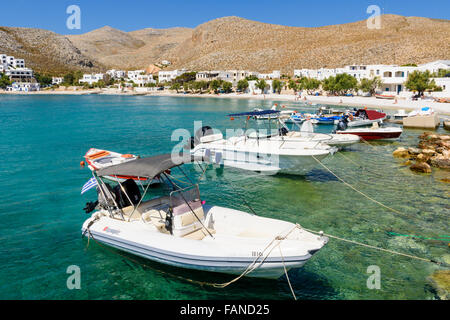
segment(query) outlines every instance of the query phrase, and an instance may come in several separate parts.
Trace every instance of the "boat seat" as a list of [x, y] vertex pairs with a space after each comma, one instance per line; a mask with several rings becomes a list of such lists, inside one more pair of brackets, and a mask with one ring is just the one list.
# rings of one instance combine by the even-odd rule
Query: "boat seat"
[[168, 231], [165, 229], [166, 215], [167, 215], [166, 211], [162, 210], [157, 210], [153, 209], [144, 213], [142, 216], [142, 218], [146, 223], [150, 223], [154, 225], [160, 232], [166, 233]]
[[209, 233], [207, 232], [205, 228], [204, 228], [197, 230], [184, 236], [183, 237], [183, 238], [193, 240], [198, 240], [198, 241], [202, 240], [206, 237], [210, 235], [209, 234], [210, 232], [212, 235], [216, 233], [216, 231], [208, 228]]

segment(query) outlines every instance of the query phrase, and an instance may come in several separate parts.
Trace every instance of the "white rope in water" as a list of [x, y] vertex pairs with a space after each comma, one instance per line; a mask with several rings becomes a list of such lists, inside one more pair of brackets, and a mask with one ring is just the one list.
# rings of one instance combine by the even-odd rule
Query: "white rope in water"
[[393, 212], [404, 216], [409, 216], [405, 214], [382, 203], [369, 196], [358, 190], [354, 187], [335, 174], [335, 173], [319, 160], [313, 155], [312, 157], [323, 167], [340, 181], [353, 190], [358, 193], [377, 204]]

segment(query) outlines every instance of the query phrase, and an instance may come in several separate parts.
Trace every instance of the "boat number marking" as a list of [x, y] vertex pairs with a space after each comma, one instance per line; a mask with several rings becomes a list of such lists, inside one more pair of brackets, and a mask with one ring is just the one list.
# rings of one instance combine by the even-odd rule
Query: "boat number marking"
[[263, 256], [263, 253], [259, 251], [252, 251], [252, 257], [259, 257]]

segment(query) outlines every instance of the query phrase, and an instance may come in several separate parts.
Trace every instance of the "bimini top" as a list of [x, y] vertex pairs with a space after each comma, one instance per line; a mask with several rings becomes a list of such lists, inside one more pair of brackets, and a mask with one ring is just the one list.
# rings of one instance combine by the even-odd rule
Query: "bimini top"
[[382, 119], [386, 117], [386, 113], [379, 112], [374, 110], [369, 110], [361, 109], [357, 111], [356, 116], [360, 116], [360, 115], [365, 113], [367, 116], [369, 120], [375, 120]]
[[[147, 178], [152, 179], [164, 172], [172, 168], [180, 166], [184, 164], [192, 163], [195, 159], [190, 155], [182, 157], [178, 155], [164, 154], [157, 156], [139, 159], [102, 169], [97, 172], [98, 176], [130, 176]], [[199, 159], [197, 160], [201, 161], [204, 159]]]
[[259, 116], [275, 114], [278, 114], [282, 111], [274, 110], [265, 110], [263, 111], [256, 111], [243, 113], [233, 114], [228, 115], [229, 117], [233, 117], [250, 116]]

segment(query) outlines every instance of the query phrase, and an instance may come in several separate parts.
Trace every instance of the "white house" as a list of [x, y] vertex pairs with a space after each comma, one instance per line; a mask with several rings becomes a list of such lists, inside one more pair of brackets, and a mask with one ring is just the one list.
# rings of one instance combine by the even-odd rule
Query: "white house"
[[[434, 73], [442, 69], [450, 69], [450, 60], [439, 60], [421, 65], [417, 67], [413, 66], [383, 65], [350, 65], [343, 68], [329, 69], [300, 69], [294, 70], [294, 76], [299, 77], [306, 77], [323, 80], [331, 76], [335, 76], [339, 74], [346, 73], [354, 77], [359, 80], [364, 79], [371, 79], [375, 77], [379, 77], [383, 83], [382, 91], [399, 94], [406, 91], [405, 84], [408, 78], [409, 74], [415, 71], [425, 71], [427, 70]], [[447, 83], [445, 79], [443, 80], [435, 79], [436, 84], [447, 87]], [[438, 82], [443, 84], [441, 85]]]
[[262, 73], [258, 75], [258, 78], [261, 79], [267, 79], [265, 80], [274, 79], [280, 79], [281, 77], [281, 71], [277, 70], [276, 70], [271, 73], [266, 74]]
[[52, 77], [52, 84], [55, 85], [59, 85], [63, 83], [64, 79], [63, 77]]
[[8, 91], [17, 92], [23, 92], [40, 91], [40, 87], [39, 83], [23, 82], [13, 82], [11, 86], [8, 86], [6, 90]]
[[79, 80], [79, 83], [87, 83], [90, 85], [104, 79], [104, 74], [98, 73], [100, 74], [84, 74], [82, 79]]
[[418, 70], [423, 71], [427, 70], [431, 72], [432, 73], [438, 72], [440, 70], [449, 70], [450, 68], [450, 60], [438, 60], [436, 61], [420, 65], [417, 68]]
[[17, 68], [15, 69], [11, 68], [7, 68], [9, 69], [5, 70], [5, 74], [9, 77], [11, 81], [28, 82], [30, 82], [35, 79], [33, 77], [34, 74], [32, 69], [26, 68]]
[[271, 80], [266, 80], [267, 86], [263, 93], [261, 90], [262, 89], [257, 88], [256, 85], [257, 80], [253, 80], [249, 81], [249, 86], [247, 90], [248, 93], [257, 94], [268, 94], [273, 93], [273, 87], [272, 85], [273, 81]]
[[144, 87], [145, 85], [153, 83], [156, 84], [156, 80], [154, 80], [152, 75], [145, 75], [139, 74], [141, 75], [137, 75], [134, 79], [133, 82], [140, 87]]
[[112, 69], [110, 70], [109, 70], [105, 73], [107, 74], [113, 79], [117, 79], [126, 78], [127, 72], [123, 70], [119, 70]]
[[173, 80], [179, 76], [187, 72], [187, 70], [183, 69], [179, 70], [167, 71], [159, 71], [158, 75], [159, 79], [159, 82], [169, 82]]

